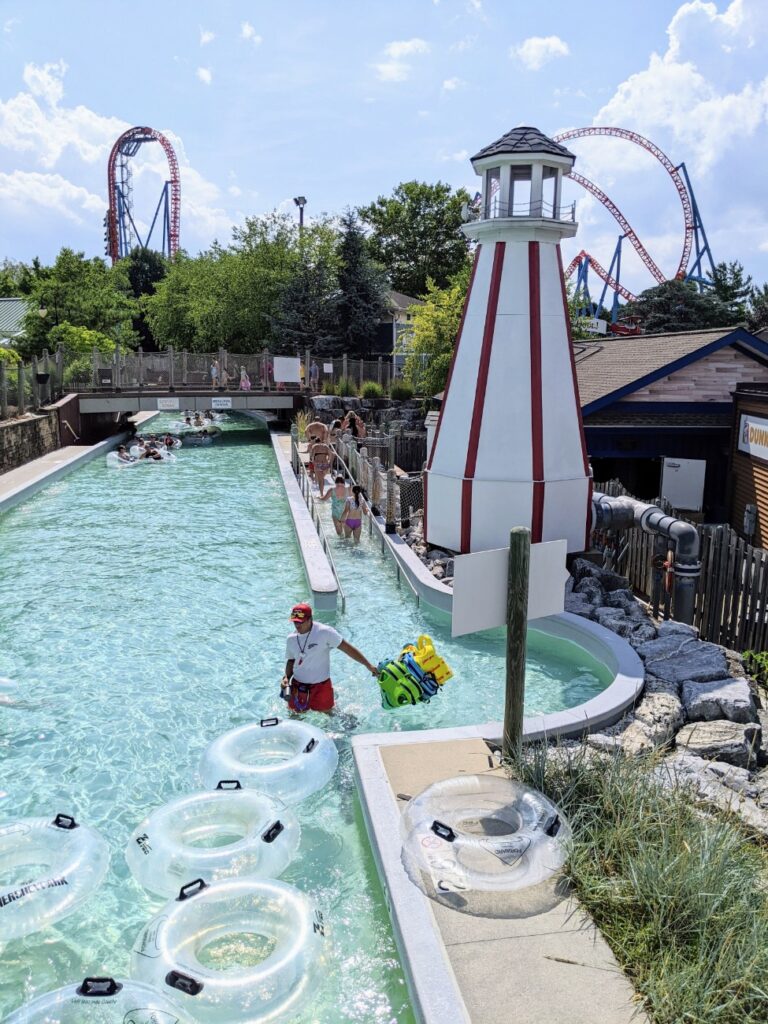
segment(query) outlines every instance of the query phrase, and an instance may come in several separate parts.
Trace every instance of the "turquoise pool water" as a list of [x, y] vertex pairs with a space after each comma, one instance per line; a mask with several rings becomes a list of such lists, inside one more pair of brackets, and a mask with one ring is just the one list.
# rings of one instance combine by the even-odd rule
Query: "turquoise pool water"
[[[146, 894], [131, 878], [121, 852], [132, 829], [152, 807], [199, 787], [196, 772], [201, 751], [214, 736], [237, 725], [284, 710], [276, 689], [283, 667], [288, 608], [308, 591], [268, 436], [245, 420], [233, 420], [219, 445], [182, 451], [176, 464], [111, 470], [99, 458], [0, 517], [0, 674], [17, 682], [16, 693], [0, 702], [0, 820], [67, 812], [100, 830], [112, 846], [112, 864], [105, 884], [79, 911], [43, 932], [0, 946], [0, 1019], [29, 997], [91, 974], [126, 975], [134, 937], [163, 902]], [[425, 618], [378, 549], [366, 537], [357, 551], [337, 540], [334, 551], [349, 603], [337, 627], [373, 661], [396, 653], [405, 641], [428, 631], [457, 674], [430, 705], [388, 714], [380, 708], [375, 685], [360, 667], [336, 654], [334, 674], [341, 716], [311, 716], [334, 733], [342, 754], [335, 782], [300, 810], [303, 832], [300, 858], [282, 876], [314, 896], [333, 928], [334, 961], [312, 1007], [301, 1014], [302, 1024], [406, 1024], [412, 1019], [386, 911], [354, 795], [349, 732], [459, 724], [497, 719], [502, 711], [503, 650], [500, 635], [451, 642], [446, 629]], [[580, 703], [608, 682], [587, 655], [578, 662], [533, 634], [528, 679], [528, 710], [548, 711]]]

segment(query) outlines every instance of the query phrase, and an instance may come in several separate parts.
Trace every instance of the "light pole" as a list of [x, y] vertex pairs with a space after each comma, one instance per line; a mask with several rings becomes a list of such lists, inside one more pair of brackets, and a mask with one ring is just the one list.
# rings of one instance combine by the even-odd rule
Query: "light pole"
[[300, 234], [303, 230], [304, 224], [304, 208], [307, 202], [306, 196], [298, 196], [293, 198], [294, 203], [299, 209], [299, 228]]

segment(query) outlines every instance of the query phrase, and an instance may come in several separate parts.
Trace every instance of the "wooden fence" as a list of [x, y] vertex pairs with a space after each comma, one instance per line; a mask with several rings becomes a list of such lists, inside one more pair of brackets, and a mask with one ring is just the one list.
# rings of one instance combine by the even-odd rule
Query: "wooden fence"
[[[728, 524], [696, 524], [700, 539], [701, 570], [695, 599], [694, 622], [702, 638], [738, 651], [751, 650], [760, 652], [768, 649], [768, 551], [749, 544]], [[637, 528], [602, 537], [618, 570], [628, 577], [633, 588], [639, 595], [651, 600], [653, 585], [654, 537]], [[595, 490], [614, 496], [620, 496], [627, 493], [618, 481], [610, 481], [606, 484], [595, 484]]]

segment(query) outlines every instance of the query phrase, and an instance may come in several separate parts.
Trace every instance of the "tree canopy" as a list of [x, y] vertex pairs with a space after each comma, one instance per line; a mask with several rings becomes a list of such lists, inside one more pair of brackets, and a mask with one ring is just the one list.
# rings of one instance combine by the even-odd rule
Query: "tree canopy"
[[676, 332], [734, 325], [734, 316], [732, 310], [714, 294], [714, 289], [700, 292], [694, 283], [675, 279], [664, 282], [641, 293], [633, 303], [628, 303], [624, 308], [626, 315], [637, 318], [644, 333]]
[[378, 326], [386, 310], [386, 281], [382, 271], [369, 256], [364, 236], [354, 212], [348, 212], [342, 219], [342, 230], [339, 248], [339, 298], [338, 302], [340, 347], [352, 355], [364, 357], [370, 355], [376, 342]]
[[423, 305], [414, 306], [410, 309], [413, 326], [413, 342], [405, 364], [404, 376], [417, 393], [431, 396], [444, 389], [458, 332], [469, 282], [470, 271], [468, 265], [458, 272], [447, 288], [439, 288], [431, 279], [427, 283], [427, 291]]
[[710, 275], [715, 296], [727, 308], [730, 318], [730, 322], [735, 324], [744, 321], [747, 313], [748, 304], [753, 291], [751, 275], [746, 275], [743, 265], [739, 261], [719, 262]]
[[389, 197], [381, 196], [371, 204], [359, 208], [359, 217], [371, 230], [369, 241], [371, 256], [386, 269], [393, 289], [414, 297], [420, 297], [427, 293], [429, 279], [438, 288], [446, 287], [468, 261], [468, 240], [461, 231], [463, 204], [469, 201], [469, 194], [462, 188], [453, 191], [449, 185], [439, 181], [434, 184], [416, 181], [400, 183]]

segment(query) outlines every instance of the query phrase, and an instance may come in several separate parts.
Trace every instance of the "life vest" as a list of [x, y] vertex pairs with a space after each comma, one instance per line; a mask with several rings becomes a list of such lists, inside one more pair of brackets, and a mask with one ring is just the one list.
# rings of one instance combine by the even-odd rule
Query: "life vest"
[[381, 691], [382, 707], [389, 709], [418, 703], [421, 699], [421, 690], [417, 681], [412, 677], [407, 668], [401, 661], [391, 660], [380, 664], [379, 669], [379, 683]]
[[437, 655], [432, 638], [426, 635], [420, 635], [415, 646], [410, 645], [403, 649], [403, 654], [410, 653], [424, 672], [432, 675], [440, 687], [453, 676], [452, 671], [443, 658]]

